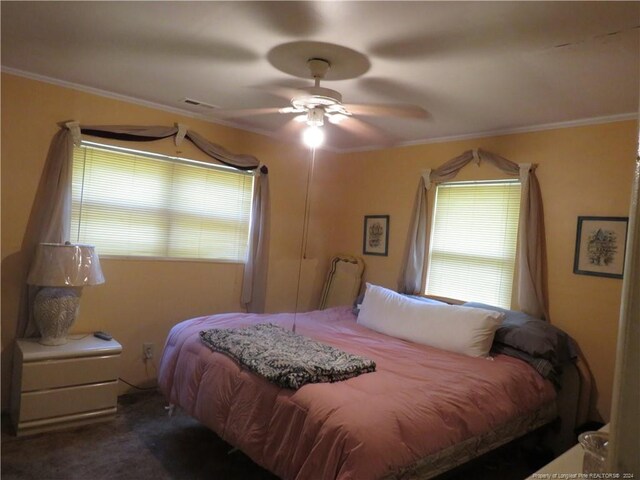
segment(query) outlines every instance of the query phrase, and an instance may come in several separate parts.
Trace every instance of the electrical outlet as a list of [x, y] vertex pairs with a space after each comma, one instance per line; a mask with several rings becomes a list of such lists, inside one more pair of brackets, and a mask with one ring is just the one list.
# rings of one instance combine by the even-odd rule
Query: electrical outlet
[[143, 351], [143, 358], [146, 360], [152, 359], [154, 354], [154, 344], [152, 343], [143, 343], [142, 347]]

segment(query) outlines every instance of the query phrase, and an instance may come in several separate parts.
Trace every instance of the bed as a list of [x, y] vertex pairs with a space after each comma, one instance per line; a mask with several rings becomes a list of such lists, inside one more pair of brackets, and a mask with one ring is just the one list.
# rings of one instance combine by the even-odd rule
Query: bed
[[[430, 478], [556, 419], [556, 388], [523, 360], [500, 354], [484, 357], [474, 357], [386, 335], [360, 324], [351, 307], [336, 307], [330, 309], [300, 314], [254, 314], [232, 313], [195, 318], [175, 325], [168, 336], [159, 371], [159, 387], [171, 404], [179, 406], [260, 465], [284, 479], [333, 479]], [[296, 390], [280, 387], [253, 373], [225, 354], [211, 350], [200, 340], [200, 332], [213, 328], [226, 329], [268, 323], [292, 330], [295, 321], [296, 333], [374, 361], [377, 370], [335, 383], [310, 383]]]

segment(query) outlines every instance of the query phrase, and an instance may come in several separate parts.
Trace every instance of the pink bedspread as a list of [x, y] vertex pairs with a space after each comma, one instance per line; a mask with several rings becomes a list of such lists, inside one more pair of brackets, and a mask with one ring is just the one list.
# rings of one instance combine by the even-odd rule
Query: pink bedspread
[[296, 315], [296, 332], [347, 351], [374, 359], [378, 370], [342, 382], [307, 385], [296, 391], [281, 388], [248, 371], [223, 354], [214, 352], [201, 343], [198, 332], [210, 328], [228, 328], [269, 321], [291, 329], [293, 314], [258, 315], [254, 314], [223, 314], [189, 320], [176, 325], [168, 336], [159, 372], [160, 388], [169, 400], [213, 430], [228, 443], [238, 447], [259, 464], [285, 479], [360, 479], [378, 478], [464, 440], [487, 432], [517, 416], [529, 413], [556, 397], [553, 387], [523, 361], [501, 355], [493, 359], [473, 358], [389, 337], [360, 326], [347, 307]]

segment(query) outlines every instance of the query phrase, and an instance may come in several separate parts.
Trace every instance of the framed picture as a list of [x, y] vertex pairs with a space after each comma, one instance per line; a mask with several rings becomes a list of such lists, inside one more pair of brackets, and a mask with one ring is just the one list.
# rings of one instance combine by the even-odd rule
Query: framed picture
[[389, 225], [389, 215], [366, 215], [364, 219], [363, 250], [363, 254], [370, 255], [388, 256]]
[[614, 278], [623, 278], [624, 263], [628, 222], [628, 217], [604, 217], [578, 216], [574, 266], [574, 273], [579, 274], [599, 276]]

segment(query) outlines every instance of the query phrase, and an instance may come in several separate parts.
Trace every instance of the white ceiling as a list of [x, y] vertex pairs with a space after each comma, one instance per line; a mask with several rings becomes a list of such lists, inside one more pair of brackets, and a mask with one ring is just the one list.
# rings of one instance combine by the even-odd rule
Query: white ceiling
[[[266, 91], [264, 87], [279, 85], [294, 87], [312, 83], [279, 70], [272, 50], [289, 42], [310, 41], [337, 44], [360, 53], [366, 71], [356, 78], [323, 82], [323, 86], [340, 91], [346, 103], [399, 103], [420, 105], [429, 113], [426, 119], [359, 117], [386, 132], [398, 144], [417, 143], [447, 138], [540, 128], [554, 124], [606, 118], [628, 118], [638, 110], [640, 55], [640, 2], [358, 2], [340, 1], [304, 2], [1, 2], [2, 70], [79, 85], [216, 120], [215, 111], [182, 103], [186, 97], [228, 109], [287, 106], [287, 101]], [[290, 138], [298, 133], [284, 127], [292, 115], [273, 114], [223, 120], [239, 127]], [[339, 151], [375, 148], [380, 142], [327, 125], [328, 146]]]

